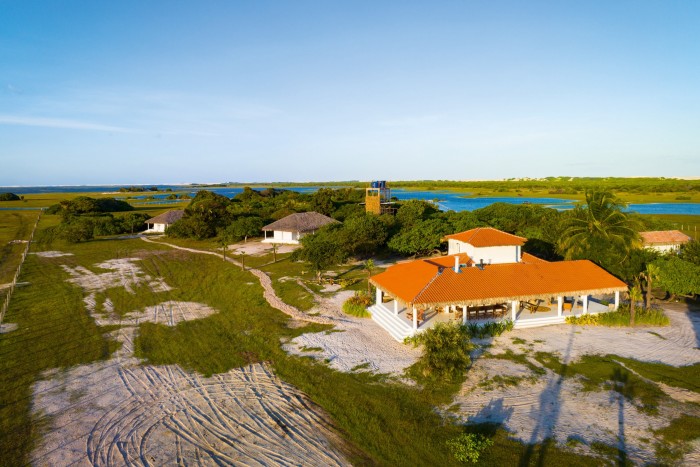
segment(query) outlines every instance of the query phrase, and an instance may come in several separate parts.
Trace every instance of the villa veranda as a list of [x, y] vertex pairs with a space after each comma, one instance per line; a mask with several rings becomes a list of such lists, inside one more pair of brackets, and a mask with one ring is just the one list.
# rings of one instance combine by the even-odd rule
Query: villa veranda
[[589, 295], [575, 296], [550, 297], [525, 301], [516, 300], [484, 306], [453, 305], [449, 306], [435, 306], [423, 309], [408, 307], [399, 301], [386, 296], [378, 290], [375, 304], [369, 308], [373, 320], [382, 326], [396, 339], [400, 341], [407, 337], [430, 328], [440, 322], [456, 322], [464, 324], [475, 323], [484, 323], [511, 320], [516, 328], [522, 328], [564, 323], [567, 317], [603, 313], [617, 309], [619, 302], [619, 292], [594, 297]]

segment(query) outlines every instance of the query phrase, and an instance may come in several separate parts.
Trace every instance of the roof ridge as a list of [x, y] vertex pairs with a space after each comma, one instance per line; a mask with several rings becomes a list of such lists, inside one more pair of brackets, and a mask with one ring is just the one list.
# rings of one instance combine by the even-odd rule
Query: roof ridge
[[438, 267], [438, 269], [436, 273], [433, 277], [416, 295], [413, 299], [412, 302], [413, 303], [417, 300], [424, 291], [441, 275], [444, 269], [448, 269], [450, 268], [446, 268]]

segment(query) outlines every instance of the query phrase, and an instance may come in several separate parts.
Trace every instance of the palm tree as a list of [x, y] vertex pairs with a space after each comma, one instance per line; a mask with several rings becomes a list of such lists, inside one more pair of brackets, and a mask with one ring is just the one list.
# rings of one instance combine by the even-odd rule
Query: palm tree
[[559, 249], [566, 259], [591, 259], [604, 262], [602, 256], [609, 255], [613, 253], [620, 258], [620, 262], [626, 258], [631, 250], [641, 245], [641, 240], [638, 233], [639, 227], [638, 221], [626, 215], [622, 210], [625, 206], [613, 193], [607, 190], [586, 191], [586, 204], [576, 206], [573, 210], [560, 239]]
[[647, 263], [646, 268], [640, 275], [646, 282], [646, 302], [645, 307], [648, 311], [651, 306], [651, 300], [652, 282], [658, 278], [660, 273], [659, 267], [656, 265], [651, 263]]
[[630, 307], [630, 325], [634, 327], [635, 313], [635, 305], [638, 300], [641, 300], [642, 296], [640, 288], [638, 286], [634, 286], [629, 289]]
[[375, 265], [372, 259], [369, 259], [363, 262], [363, 269], [365, 269], [368, 275], [367, 278], [367, 284], [368, 294], [371, 294], [371, 285], [369, 281], [371, 277], [372, 273], [372, 271], [375, 267]]

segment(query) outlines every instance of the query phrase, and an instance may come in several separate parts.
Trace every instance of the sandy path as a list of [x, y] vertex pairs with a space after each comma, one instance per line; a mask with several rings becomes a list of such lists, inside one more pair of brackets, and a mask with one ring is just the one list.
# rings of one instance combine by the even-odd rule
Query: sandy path
[[[328, 319], [317, 316], [310, 316], [302, 312], [296, 308], [283, 302], [275, 293], [270, 277], [262, 271], [254, 268], [247, 268], [245, 270], [256, 276], [264, 290], [264, 297], [270, 305], [295, 319], [305, 321], [323, 324], [332, 324]], [[205, 254], [222, 257], [220, 253], [183, 247], [163, 242], [156, 242], [142, 235], [141, 239], [148, 242], [198, 254]], [[226, 261], [244, 269], [244, 267], [241, 263], [231, 258], [225, 257]]]

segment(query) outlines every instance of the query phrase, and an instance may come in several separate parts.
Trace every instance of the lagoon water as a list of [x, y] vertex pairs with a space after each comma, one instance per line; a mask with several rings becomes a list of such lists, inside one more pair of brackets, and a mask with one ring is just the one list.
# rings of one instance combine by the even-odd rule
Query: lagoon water
[[[567, 199], [549, 198], [510, 197], [488, 197], [464, 198], [465, 193], [437, 190], [409, 190], [398, 188], [392, 190], [391, 194], [400, 200], [417, 199], [435, 201], [442, 210], [470, 211], [485, 207], [497, 202], [503, 202], [513, 204], [538, 204], [557, 209], [571, 209], [576, 201]], [[99, 186], [0, 187], [0, 192], [10, 191], [19, 195], [41, 193], [72, 192], [87, 193], [92, 192], [107, 193], [114, 193], [123, 185], [111, 186]], [[669, 214], [700, 215], [700, 203], [650, 203], [646, 204], [630, 204], [627, 210], [637, 212], [641, 214]], [[187, 192], [193, 197], [199, 189], [207, 189], [227, 197], [231, 197], [241, 192], [243, 188], [217, 187], [202, 188], [183, 185], [157, 185], [160, 190], [169, 189], [179, 192]], [[137, 200], [143, 199], [143, 204], [165, 205], [179, 202], [179, 200], [166, 200], [167, 194], [153, 195], [153, 200], [146, 200], [146, 196], [152, 196], [147, 193], [115, 193], [115, 197], [122, 199], [128, 197]], [[304, 187], [288, 187], [287, 189], [303, 193], [312, 193], [323, 186], [306, 186]], [[0, 208], [0, 210], [15, 209], [21, 209], [21, 207], [13, 208]]]

